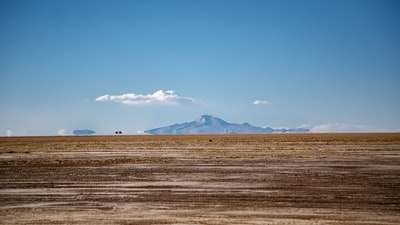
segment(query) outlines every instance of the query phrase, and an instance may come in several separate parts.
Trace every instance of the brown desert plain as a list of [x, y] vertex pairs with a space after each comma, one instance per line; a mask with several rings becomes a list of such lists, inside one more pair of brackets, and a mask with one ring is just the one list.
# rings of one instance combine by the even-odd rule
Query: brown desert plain
[[43, 137], [0, 137], [0, 224], [400, 224], [400, 133], [308, 134], [218, 135], [99, 136]]

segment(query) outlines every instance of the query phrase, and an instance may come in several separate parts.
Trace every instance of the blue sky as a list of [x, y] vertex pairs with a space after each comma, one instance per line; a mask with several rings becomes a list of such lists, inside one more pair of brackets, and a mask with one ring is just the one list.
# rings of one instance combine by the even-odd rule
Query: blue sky
[[194, 120], [204, 114], [210, 114], [230, 122], [276, 127], [306, 127], [316, 132], [329, 131], [400, 131], [400, 5], [398, 1], [338, 0], [318, 1], [196, 0], [125, 1], [79, 0], [34, 0], [0, 0], [0, 135], [46, 135], [69, 134], [75, 129], [93, 129], [99, 134], [111, 134], [118, 129], [130, 134], [157, 127]]

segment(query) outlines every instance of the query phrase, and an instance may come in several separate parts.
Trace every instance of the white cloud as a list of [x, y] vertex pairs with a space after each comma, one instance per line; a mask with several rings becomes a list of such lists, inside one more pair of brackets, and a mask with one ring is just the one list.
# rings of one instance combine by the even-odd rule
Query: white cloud
[[313, 127], [309, 124], [303, 124], [297, 127], [300, 128], [302, 128], [309, 129]]
[[255, 105], [268, 104], [270, 104], [270, 102], [263, 100], [256, 100], [252, 103]]
[[11, 137], [9, 136], [13, 136], [13, 131], [9, 130], [6, 131], [6, 136]]
[[97, 98], [96, 97], [96, 101], [107, 101], [116, 102], [129, 105], [158, 105], [162, 104], [167, 105], [175, 105], [191, 103], [195, 103], [197, 101], [194, 99], [189, 97], [185, 97], [177, 95], [173, 90], [164, 91], [160, 90], [152, 94], [143, 95], [139, 94], [129, 93], [121, 95], [104, 95]]
[[70, 133], [68, 131], [64, 129], [60, 129], [57, 133], [58, 135], [63, 136], [70, 135]]
[[346, 124], [340, 123], [329, 123], [325, 124], [318, 125], [311, 127], [310, 131], [313, 132], [368, 132], [373, 131], [372, 129], [365, 125]]

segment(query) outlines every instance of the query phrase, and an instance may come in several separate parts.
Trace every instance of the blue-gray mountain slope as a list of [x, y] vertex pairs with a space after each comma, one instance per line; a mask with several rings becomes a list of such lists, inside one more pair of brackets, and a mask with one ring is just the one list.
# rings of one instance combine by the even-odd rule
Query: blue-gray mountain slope
[[283, 129], [275, 130], [269, 127], [265, 128], [254, 126], [247, 123], [240, 124], [230, 123], [218, 118], [208, 115], [203, 115], [197, 121], [187, 122], [179, 124], [175, 124], [170, 126], [162, 127], [149, 130], [146, 130], [145, 133], [150, 134], [257, 134], [279, 132], [307, 132], [310, 130], [304, 129]]

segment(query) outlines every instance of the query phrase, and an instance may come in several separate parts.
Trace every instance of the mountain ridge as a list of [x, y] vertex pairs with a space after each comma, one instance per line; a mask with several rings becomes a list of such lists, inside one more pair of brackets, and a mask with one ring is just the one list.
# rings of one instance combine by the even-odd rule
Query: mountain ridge
[[248, 123], [239, 124], [226, 122], [225, 120], [209, 115], [202, 115], [199, 119], [194, 121], [181, 123], [176, 123], [172, 125], [152, 129], [144, 131], [144, 133], [151, 134], [261, 134], [272, 133], [276, 132], [283, 133], [291, 132], [292, 133], [309, 132], [309, 129], [299, 128], [289, 129], [283, 128], [279, 129], [275, 129], [268, 127], [260, 127], [254, 126]]
[[74, 130], [73, 133], [75, 135], [81, 135], [79, 136], [86, 135], [91, 135], [96, 133], [95, 131], [88, 129], [83, 129], [81, 130]]

